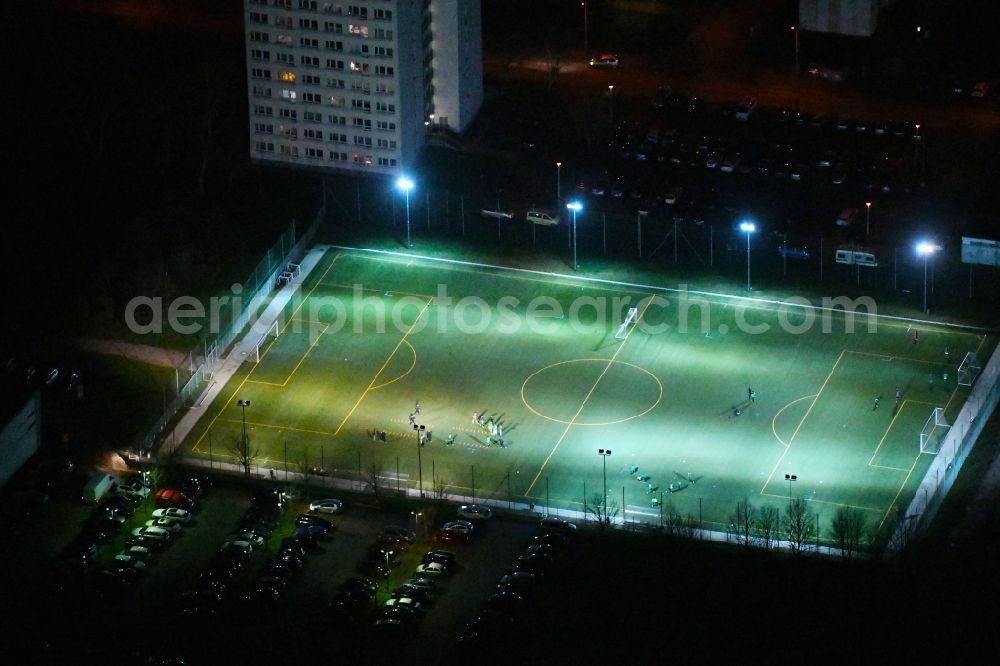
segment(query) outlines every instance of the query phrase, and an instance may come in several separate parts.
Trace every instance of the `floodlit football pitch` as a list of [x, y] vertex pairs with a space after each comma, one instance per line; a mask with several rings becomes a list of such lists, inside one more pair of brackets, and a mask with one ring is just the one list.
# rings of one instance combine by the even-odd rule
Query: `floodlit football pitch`
[[[790, 497], [807, 499], [824, 535], [838, 506], [860, 508], [871, 528], [891, 526], [896, 508], [907, 504], [933, 456], [920, 453], [919, 434], [936, 406], [953, 418], [969, 391], [956, 382], [957, 367], [967, 351], [986, 358], [996, 341], [975, 331], [912, 324], [904, 320], [847, 317], [842, 311], [816, 311], [727, 297], [663, 292], [564, 277], [331, 249], [286, 309], [276, 336], [262, 341], [259, 362], [247, 361], [206, 412], [184, 446], [195, 455], [233, 462], [243, 426], [242, 400], [255, 465], [296, 472], [322, 467], [335, 476], [377, 484], [383, 493], [422, 482], [426, 496], [448, 493], [580, 510], [601, 499], [606, 471], [609, 507], [627, 507], [626, 518], [656, 520], [661, 505], [722, 530], [739, 499], [783, 509]], [[637, 308], [638, 323], [619, 330], [631, 307]], [[409, 416], [429, 440], [421, 448]]]

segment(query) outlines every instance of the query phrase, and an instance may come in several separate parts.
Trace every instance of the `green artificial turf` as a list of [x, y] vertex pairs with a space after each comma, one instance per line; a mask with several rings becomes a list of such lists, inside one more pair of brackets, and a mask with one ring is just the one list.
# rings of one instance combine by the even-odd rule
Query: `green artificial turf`
[[[246, 363], [209, 409], [185, 444], [194, 454], [224, 459], [243, 429], [237, 398], [252, 401], [246, 415], [252, 448], [259, 451], [258, 463], [282, 469], [285, 461], [293, 471], [315, 465], [352, 479], [402, 474], [414, 488], [419, 475], [417, 438], [407, 419], [419, 400], [422, 410], [417, 418], [434, 436], [420, 452], [425, 492], [449, 492], [577, 509], [601, 494], [606, 461], [609, 502], [630, 507], [630, 519], [658, 513], [653, 498], [716, 529], [724, 529], [737, 500], [783, 508], [791, 495], [809, 500], [824, 533], [837, 506], [859, 507], [871, 528], [889, 524], [894, 507], [908, 502], [932, 458], [919, 453], [919, 433], [935, 405], [957, 414], [967, 390], [956, 386], [956, 366], [967, 350], [986, 358], [996, 341], [977, 332], [920, 325], [918, 341], [908, 321], [881, 319], [872, 333], [866, 317], [857, 317], [850, 333], [842, 313], [830, 314], [826, 333], [821, 318], [798, 310], [731, 298], [660, 293], [669, 303], [639, 304], [649, 291], [558, 277], [331, 250], [285, 313], [280, 336], [266, 347], [259, 364]], [[643, 327], [632, 327], [624, 340], [614, 338], [620, 314], [597, 321], [594, 304], [618, 297], [640, 308]], [[488, 444], [484, 429], [471, 421], [475, 412], [503, 421], [505, 448]], [[544, 303], [532, 327], [522, 321], [528, 303], [541, 296], [561, 305], [565, 317], [553, 317]], [[387, 443], [372, 441], [371, 430], [386, 430]], [[602, 461], [597, 449], [611, 449], [613, 455]], [[443, 285], [452, 301], [445, 305], [439, 292]], [[580, 309], [578, 318], [568, 316], [574, 302]], [[756, 403], [747, 400], [750, 386], [757, 392]], [[380, 327], [379, 307], [389, 311]], [[785, 474], [798, 477], [790, 487]]]

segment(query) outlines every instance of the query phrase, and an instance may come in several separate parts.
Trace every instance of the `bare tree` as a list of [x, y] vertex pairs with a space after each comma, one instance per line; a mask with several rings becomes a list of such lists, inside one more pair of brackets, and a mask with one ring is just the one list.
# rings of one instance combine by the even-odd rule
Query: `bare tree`
[[733, 513], [730, 517], [730, 527], [733, 532], [738, 544], [749, 547], [755, 543], [755, 510], [746, 497], [737, 502], [736, 506]]
[[785, 510], [784, 525], [791, 550], [798, 555], [807, 550], [816, 536], [816, 527], [813, 517], [809, 512], [807, 503], [805, 499], [800, 498], [790, 501]]
[[600, 493], [594, 493], [585, 505], [585, 513], [592, 515], [603, 526], [609, 525], [619, 512], [619, 508], [617, 502], [613, 499], [608, 500], [607, 504], [604, 503], [604, 499]]
[[444, 498], [446, 491], [447, 485], [446, 481], [442, 478], [438, 477], [433, 482], [433, 489], [432, 491], [436, 499], [440, 500]]
[[868, 529], [863, 511], [859, 509], [844, 507], [840, 507], [835, 514], [831, 523], [831, 536], [845, 559], [854, 559], [867, 539]]
[[775, 506], [764, 506], [758, 510], [755, 517], [754, 530], [759, 545], [763, 548], [769, 550], [775, 547], [778, 541], [780, 525], [780, 512]]
[[227, 447], [229, 453], [236, 459], [236, 463], [243, 468], [245, 477], [250, 477], [251, 467], [255, 464], [259, 456], [259, 449], [252, 448], [249, 443], [249, 438], [242, 435], [231, 440]]

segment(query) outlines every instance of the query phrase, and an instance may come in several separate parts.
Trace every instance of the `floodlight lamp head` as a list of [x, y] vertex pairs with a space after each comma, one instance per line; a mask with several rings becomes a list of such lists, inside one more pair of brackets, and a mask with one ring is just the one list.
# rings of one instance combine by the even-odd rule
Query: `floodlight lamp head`
[[577, 212], [581, 210], [583, 206], [580, 202], [576, 201], [568, 202], [566, 206], [569, 209]]
[[749, 221], [741, 222], [739, 227], [741, 231], [748, 233], [753, 233], [756, 229], [755, 224]]
[[931, 242], [924, 241], [917, 244], [916, 249], [918, 253], [923, 256], [927, 256], [933, 253], [940, 248]]
[[405, 176], [401, 176], [396, 182], [396, 187], [408, 193], [414, 186], [414, 182], [409, 178]]

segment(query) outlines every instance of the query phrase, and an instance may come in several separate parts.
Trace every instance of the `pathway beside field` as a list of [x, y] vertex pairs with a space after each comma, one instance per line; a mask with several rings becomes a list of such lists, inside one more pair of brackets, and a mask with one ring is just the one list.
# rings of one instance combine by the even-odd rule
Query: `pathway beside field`
[[79, 340], [79, 345], [85, 350], [101, 354], [119, 356], [132, 361], [136, 361], [160, 367], [177, 368], [183, 364], [186, 356], [184, 352], [148, 345], [126, 342], [110, 339], [96, 339], [91, 338]]
[[235, 342], [231, 350], [214, 372], [212, 380], [196, 402], [186, 412], [172, 431], [166, 436], [158, 454], [162, 458], [168, 458], [191, 432], [204, 412], [204, 407], [211, 405], [242, 364], [253, 354], [255, 346], [263, 335], [276, 321], [285, 307], [324, 256], [330, 246], [326, 245], [318, 245], [310, 249], [299, 263], [301, 273], [275, 293], [267, 307], [242, 338]]

